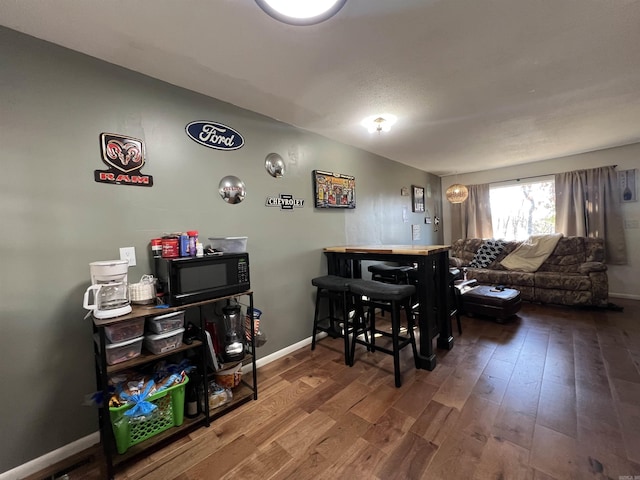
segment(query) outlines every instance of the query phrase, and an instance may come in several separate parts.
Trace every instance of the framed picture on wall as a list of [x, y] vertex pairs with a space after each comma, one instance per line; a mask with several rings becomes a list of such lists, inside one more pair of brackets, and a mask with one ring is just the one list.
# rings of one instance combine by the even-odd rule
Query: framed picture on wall
[[412, 212], [425, 212], [425, 192], [424, 187], [412, 185]]
[[620, 190], [620, 198], [621, 202], [633, 202], [637, 201], [637, 192], [636, 173], [636, 169], [629, 169], [631, 170], [618, 171], [618, 178]]
[[352, 209], [356, 207], [355, 184], [355, 177], [338, 173], [319, 170], [313, 170], [313, 176], [315, 203], [316, 208], [345, 208]]

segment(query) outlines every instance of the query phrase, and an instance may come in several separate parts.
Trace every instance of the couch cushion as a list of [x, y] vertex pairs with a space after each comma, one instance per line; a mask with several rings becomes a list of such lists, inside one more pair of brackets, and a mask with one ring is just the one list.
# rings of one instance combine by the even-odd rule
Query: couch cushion
[[463, 266], [468, 266], [475, 256], [475, 252], [479, 249], [483, 241], [482, 239], [476, 238], [471, 238], [469, 239], [458, 239], [452, 244], [450, 258], [455, 258], [457, 259], [456, 263], [451, 265], [456, 267]]
[[543, 263], [538, 271], [570, 273], [578, 273], [580, 265], [586, 261], [585, 244], [585, 238], [581, 237], [563, 237], [558, 243], [555, 249], [548, 259]]
[[566, 273], [537, 272], [535, 275], [535, 284], [536, 288], [562, 290], [587, 291], [591, 289], [591, 281], [588, 276]]
[[500, 270], [502, 271], [487, 269], [478, 269], [470, 268], [468, 271], [468, 278], [477, 280], [481, 284], [497, 285], [501, 284], [507, 286], [511, 286], [514, 288], [519, 288], [523, 286], [535, 287], [534, 273]]
[[491, 264], [500, 254], [503, 250], [506, 243], [504, 240], [496, 239], [486, 239], [482, 244], [476, 253], [470, 265], [472, 268], [485, 268]]

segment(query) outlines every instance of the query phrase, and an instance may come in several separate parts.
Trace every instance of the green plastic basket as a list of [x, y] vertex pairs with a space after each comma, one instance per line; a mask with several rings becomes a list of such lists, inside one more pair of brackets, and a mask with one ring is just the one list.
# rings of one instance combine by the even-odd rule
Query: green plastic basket
[[134, 405], [126, 405], [119, 407], [110, 407], [109, 410], [118, 454], [124, 454], [128, 448], [152, 437], [172, 427], [183, 425], [184, 411], [185, 387], [189, 380], [185, 376], [185, 381], [148, 397], [147, 400], [158, 407], [149, 418], [141, 419], [132, 419], [123, 414]]

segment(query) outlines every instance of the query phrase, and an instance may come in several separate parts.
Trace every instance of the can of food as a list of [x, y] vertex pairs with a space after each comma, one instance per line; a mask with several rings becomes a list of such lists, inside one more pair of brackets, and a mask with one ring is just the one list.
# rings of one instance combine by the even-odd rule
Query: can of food
[[188, 231], [187, 232], [189, 239], [189, 256], [196, 256], [197, 254], [198, 232], [199, 231], [194, 230]]
[[172, 258], [179, 257], [179, 241], [178, 237], [174, 236], [162, 237], [162, 258]]
[[189, 238], [188, 234], [184, 233], [182, 233], [179, 238], [179, 252], [181, 257], [185, 257], [189, 256]]
[[161, 238], [151, 239], [151, 249], [153, 258], [160, 258], [162, 255], [162, 240]]

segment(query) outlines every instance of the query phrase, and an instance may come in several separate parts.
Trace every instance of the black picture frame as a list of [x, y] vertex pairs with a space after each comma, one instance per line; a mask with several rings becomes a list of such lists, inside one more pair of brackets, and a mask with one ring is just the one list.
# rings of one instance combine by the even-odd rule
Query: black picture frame
[[320, 170], [313, 170], [313, 183], [315, 203], [315, 208], [340, 209], [354, 209], [356, 205], [355, 176]]
[[425, 212], [425, 190], [423, 186], [412, 185], [411, 189], [412, 199], [412, 212]]

